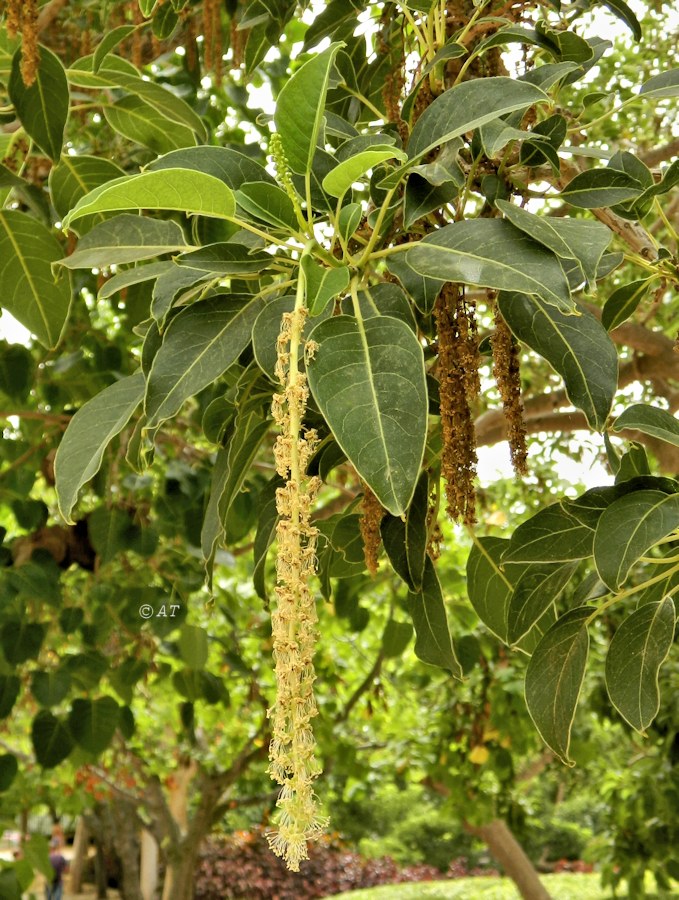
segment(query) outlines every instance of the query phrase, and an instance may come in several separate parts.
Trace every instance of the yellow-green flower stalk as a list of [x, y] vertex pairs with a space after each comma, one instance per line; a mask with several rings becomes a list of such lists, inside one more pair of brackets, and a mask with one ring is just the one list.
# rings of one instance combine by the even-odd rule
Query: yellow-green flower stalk
[[311, 721], [317, 713], [313, 690], [315, 677], [313, 658], [317, 636], [317, 612], [310, 582], [315, 573], [318, 529], [311, 524], [312, 505], [320, 485], [320, 479], [306, 475], [309, 460], [318, 442], [316, 431], [302, 427], [308, 396], [306, 377], [299, 369], [300, 355], [304, 348], [303, 331], [306, 317], [304, 276], [300, 265], [296, 304], [293, 312], [284, 314], [277, 344], [277, 376], [284, 391], [274, 396], [272, 411], [280, 430], [274, 449], [277, 472], [287, 481], [277, 492], [276, 501], [280, 519], [277, 528], [276, 603], [272, 618], [273, 648], [277, 689], [276, 700], [269, 713], [272, 723], [269, 774], [282, 787], [278, 800], [277, 830], [268, 837], [274, 853], [284, 858], [289, 869], [298, 872], [300, 862], [308, 857], [307, 842], [319, 836], [326, 822], [319, 816], [313, 784], [321, 769], [315, 754], [315, 742]]

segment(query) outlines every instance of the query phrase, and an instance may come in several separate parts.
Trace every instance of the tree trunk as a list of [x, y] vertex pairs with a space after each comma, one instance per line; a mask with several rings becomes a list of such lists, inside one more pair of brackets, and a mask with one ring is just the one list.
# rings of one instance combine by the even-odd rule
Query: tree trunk
[[73, 849], [73, 857], [70, 866], [70, 889], [72, 893], [76, 894], [81, 892], [84, 865], [88, 854], [89, 837], [87, 825], [83, 817], [79, 816], [77, 821]]
[[486, 842], [491, 853], [504, 870], [507, 876], [513, 880], [524, 900], [552, 900], [551, 896], [542, 883], [535, 868], [503, 820], [496, 819], [485, 825], [475, 826], [465, 823], [466, 830]]
[[164, 883], [163, 900], [193, 900], [194, 894], [195, 869], [200, 843], [188, 847], [187, 842], [182, 842], [182, 848], [174, 859], [169, 859]]
[[143, 900], [140, 885], [140, 868], [139, 823], [135, 805], [131, 802], [113, 798], [110, 807], [113, 826], [113, 844], [122, 864], [122, 883], [120, 887], [121, 897], [125, 900]]
[[154, 900], [158, 883], [158, 875], [159, 847], [153, 835], [147, 829], [143, 829], [141, 837], [141, 863], [140, 882], [141, 892], [144, 900]]

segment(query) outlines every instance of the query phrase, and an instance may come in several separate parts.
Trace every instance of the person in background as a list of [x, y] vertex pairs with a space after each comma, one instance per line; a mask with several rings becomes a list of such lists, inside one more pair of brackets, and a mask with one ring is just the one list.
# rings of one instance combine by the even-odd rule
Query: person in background
[[54, 871], [54, 875], [51, 882], [48, 882], [46, 886], [46, 900], [62, 900], [63, 894], [63, 875], [68, 867], [68, 862], [60, 851], [62, 843], [58, 837], [53, 837], [50, 841], [50, 853], [49, 860]]

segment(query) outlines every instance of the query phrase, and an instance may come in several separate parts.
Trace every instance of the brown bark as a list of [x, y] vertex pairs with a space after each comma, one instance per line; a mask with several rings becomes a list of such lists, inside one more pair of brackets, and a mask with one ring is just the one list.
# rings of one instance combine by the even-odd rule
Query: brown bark
[[486, 843], [492, 855], [505, 871], [506, 875], [512, 879], [524, 900], [552, 900], [551, 896], [542, 883], [535, 868], [503, 820], [496, 819], [484, 825], [478, 826], [465, 823], [466, 830]]
[[87, 858], [89, 839], [88, 829], [84, 819], [81, 815], [77, 820], [73, 850], [73, 858], [69, 867], [70, 877], [70, 889], [72, 893], [76, 894], [81, 892], [83, 872], [85, 863]]

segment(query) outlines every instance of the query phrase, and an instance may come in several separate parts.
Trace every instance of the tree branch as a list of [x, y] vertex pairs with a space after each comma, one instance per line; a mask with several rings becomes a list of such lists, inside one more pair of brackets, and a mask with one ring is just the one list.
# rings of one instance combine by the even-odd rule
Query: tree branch
[[58, 16], [61, 11], [67, 4], [69, 0], [50, 0], [43, 8], [38, 16], [37, 25], [38, 35], [49, 28], [52, 23]]

